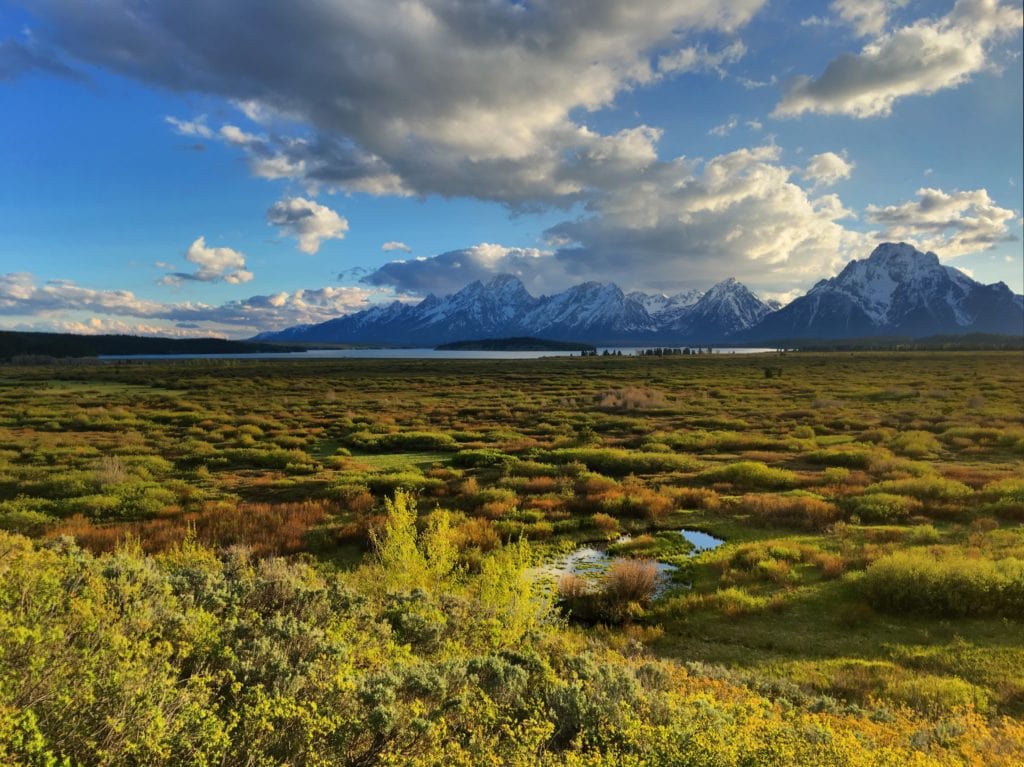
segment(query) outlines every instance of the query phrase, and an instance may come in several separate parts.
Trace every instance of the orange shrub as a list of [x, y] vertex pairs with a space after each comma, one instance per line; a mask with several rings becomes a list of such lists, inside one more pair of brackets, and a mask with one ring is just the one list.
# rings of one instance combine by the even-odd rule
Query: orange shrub
[[592, 516], [592, 522], [595, 528], [604, 534], [610, 536], [616, 534], [619, 529], [618, 521], [610, 515], [598, 512]]
[[498, 547], [500, 543], [500, 537], [492, 522], [488, 519], [480, 518], [471, 518], [458, 525], [454, 531], [454, 540], [461, 550], [473, 547], [485, 552], [490, 551]]
[[811, 531], [822, 530], [840, 518], [840, 512], [833, 504], [814, 497], [766, 494], [748, 494], [740, 499], [739, 506], [741, 510], [752, 515], [756, 521], [766, 524], [776, 524]]
[[710, 510], [718, 509], [721, 505], [721, 500], [717, 492], [711, 489], [705, 488], [678, 488], [673, 491], [678, 506], [682, 508], [688, 508]]
[[237, 505], [211, 504], [201, 512], [115, 525], [94, 525], [82, 516], [72, 517], [51, 532], [51, 536], [72, 535], [84, 547], [97, 552], [111, 551], [120, 543], [130, 538], [136, 538], [145, 552], [155, 552], [164, 550], [180, 543], [192, 534], [201, 543], [218, 548], [240, 545], [248, 547], [255, 556], [296, 553], [304, 549], [306, 532], [328, 519], [330, 507], [322, 500], [280, 504], [254, 503]]
[[649, 602], [653, 595], [657, 582], [657, 566], [655, 560], [623, 559], [614, 559], [603, 579], [602, 585], [604, 594], [620, 603], [636, 602], [643, 603]]
[[557, 584], [557, 591], [560, 599], [565, 600], [579, 599], [585, 597], [590, 591], [590, 584], [587, 579], [573, 573], [563, 573], [559, 578]]
[[528, 480], [522, 487], [522, 492], [529, 494], [540, 494], [553, 493], [558, 491], [560, 483], [556, 478], [547, 476], [540, 476]]

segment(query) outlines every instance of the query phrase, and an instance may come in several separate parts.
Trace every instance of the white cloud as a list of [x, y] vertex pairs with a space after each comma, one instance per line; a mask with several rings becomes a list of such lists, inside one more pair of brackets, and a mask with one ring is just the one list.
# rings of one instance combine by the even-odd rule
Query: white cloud
[[780, 164], [780, 150], [772, 145], [734, 151], [700, 163], [681, 159], [654, 163], [636, 177], [594, 198], [589, 206], [590, 215], [556, 225], [546, 232], [552, 250], [521, 249], [485, 244], [424, 259], [392, 262], [364, 279], [371, 284], [394, 286], [398, 291], [448, 293], [475, 279], [484, 279], [500, 272], [517, 274], [534, 294], [549, 293], [586, 280], [614, 281], [623, 288], [664, 290], [707, 285], [732, 275], [760, 290], [784, 292], [826, 276], [855, 255], [865, 255], [871, 246], [864, 236], [848, 230], [839, 222], [852, 215], [834, 194], [813, 195], [791, 180], [792, 170]]
[[151, 317], [159, 313], [161, 305], [157, 302], [139, 299], [131, 291], [111, 290], [97, 290], [81, 287], [72, 282], [64, 280], [51, 280], [39, 286], [31, 274], [22, 272], [0, 275], [0, 314], [14, 315], [73, 310], [91, 311], [106, 314]]
[[363, 278], [364, 283], [377, 286], [390, 286], [400, 293], [423, 295], [430, 293], [445, 295], [455, 292], [474, 280], [486, 280], [497, 274], [513, 274], [520, 278], [531, 292], [548, 292], [553, 285], [564, 285], [566, 277], [562, 268], [553, 257], [553, 251], [533, 248], [506, 247], [498, 244], [481, 243], [474, 246], [444, 253], [432, 257], [392, 261]]
[[120, 334], [133, 335], [175, 337], [184, 338], [200, 335], [207, 337], [225, 337], [224, 332], [206, 330], [198, 326], [182, 327], [167, 323], [127, 321], [113, 318], [102, 318], [93, 316], [82, 320], [69, 319], [65, 320], [54, 320], [38, 325], [32, 329], [54, 332], [88, 335]]
[[317, 253], [324, 239], [343, 239], [349, 227], [348, 221], [329, 208], [301, 197], [293, 197], [278, 201], [267, 212], [267, 220], [269, 224], [279, 227], [283, 235], [297, 237], [299, 250], [310, 255]]
[[734, 114], [725, 122], [712, 128], [708, 131], [708, 135], [720, 137], [726, 136], [736, 128], [738, 124], [738, 119]]
[[865, 217], [868, 222], [885, 226], [881, 239], [913, 242], [920, 249], [934, 251], [945, 259], [990, 249], [1001, 243], [1015, 239], [1009, 232], [1009, 226], [1017, 219], [1014, 211], [997, 206], [985, 189], [981, 189], [948, 193], [938, 188], [922, 188], [917, 191], [918, 200], [882, 207], [871, 205], [867, 207]]
[[831, 6], [832, 11], [845, 23], [853, 27], [857, 35], [864, 36], [881, 34], [887, 26], [890, 15], [894, 9], [905, 4], [906, 0], [834, 0]]
[[199, 236], [189, 247], [184, 254], [185, 260], [199, 267], [193, 272], [170, 272], [161, 279], [161, 284], [177, 285], [184, 281], [217, 282], [226, 282], [232, 284], [239, 284], [251, 281], [254, 275], [246, 269], [245, 256], [241, 253], [228, 247], [207, 247], [204, 236]]
[[190, 137], [207, 138], [213, 138], [213, 131], [205, 124], [206, 118], [206, 114], [196, 116], [193, 120], [184, 120], [176, 118], [172, 116], [165, 116], [165, 121], [173, 127], [175, 132], [179, 135]]
[[259, 143], [267, 139], [244, 131], [235, 125], [225, 124], [219, 129], [218, 133], [221, 138], [230, 144], [243, 147]]
[[723, 154], [699, 165], [682, 159], [661, 164], [632, 184], [609, 191], [591, 205], [594, 215], [556, 225], [548, 233], [574, 244], [561, 247], [556, 255], [571, 275], [595, 279], [615, 279], [630, 287], [647, 288], [665, 282], [668, 286], [706, 284], [730, 275], [763, 290], [789, 289], [829, 273], [863, 243], [862, 237], [845, 229], [839, 222], [852, 215], [835, 195], [813, 196], [791, 180], [792, 170], [780, 164], [779, 147], [768, 145]]
[[386, 252], [395, 251], [402, 251], [411, 254], [412, 250], [408, 245], [403, 242], [397, 241], [389, 241], [382, 244], [381, 250]]
[[659, 73], [677, 73], [701, 71], [714, 71], [723, 74], [723, 65], [740, 61], [746, 52], [746, 46], [738, 39], [719, 51], [709, 51], [704, 47], [684, 47], [670, 54], [659, 57], [657, 65]]
[[[52, 280], [41, 284], [29, 273], [0, 274], [0, 316], [16, 318], [33, 318], [33, 329], [64, 329], [70, 332], [86, 332], [85, 325], [90, 324], [99, 332], [121, 332], [114, 328], [137, 328], [139, 332], [156, 332], [179, 335], [178, 330], [189, 330], [188, 335], [226, 333], [233, 336], [246, 336], [263, 330], [278, 329], [297, 324], [320, 322], [369, 307], [371, 300], [392, 300], [403, 296], [373, 288], [344, 286], [284, 291], [270, 295], [256, 295], [218, 305], [188, 302], [166, 303], [139, 298], [130, 291], [90, 289], [65, 280]], [[134, 322], [117, 318], [134, 318]]]
[[803, 173], [803, 177], [811, 182], [817, 187], [831, 186], [839, 181], [850, 177], [855, 165], [842, 156], [833, 152], [825, 152], [811, 156]]
[[[245, 152], [255, 173], [265, 177], [297, 179], [308, 189], [326, 188], [382, 194], [437, 194], [496, 200], [512, 205], [576, 201], [598, 172], [587, 158], [597, 144], [631, 138], [602, 136], [587, 129], [581, 116], [611, 104], [619, 93], [680, 71], [718, 71], [744, 54], [743, 44], [734, 37], [766, 0], [538, 0], [529, 3], [464, 0], [384, 0], [365, 2], [279, 4], [223, 0], [214, 4], [176, 0], [97, 0], [86, 14], [77, 0], [51, 0], [34, 10], [41, 33], [58, 42], [65, 56], [180, 92], [189, 90], [226, 99], [263, 127], [292, 120], [292, 135], [221, 132], [220, 136]], [[731, 41], [718, 51], [701, 48], [691, 38], [707, 32]], [[217, 34], [195, 34], [196, 29], [215, 29]]]
[[910, 95], [931, 93], [963, 84], [988, 65], [990, 44], [1022, 28], [1021, 9], [999, 4], [998, 0], [958, 0], [949, 14], [936, 20], [922, 19], [910, 25], [880, 34], [865, 45], [859, 54], [843, 54], [831, 62], [819, 78], [799, 77], [791, 83], [773, 115], [777, 117], [793, 117], [804, 113], [839, 114], [861, 118], [887, 116], [897, 100]]

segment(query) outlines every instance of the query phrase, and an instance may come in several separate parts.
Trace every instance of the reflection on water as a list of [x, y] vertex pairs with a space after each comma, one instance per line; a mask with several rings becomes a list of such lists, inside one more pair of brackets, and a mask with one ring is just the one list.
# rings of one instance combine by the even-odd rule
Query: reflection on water
[[704, 551], [714, 549], [724, 543], [724, 541], [709, 534], [702, 531], [683, 529], [678, 532], [695, 547], [691, 556]]
[[[606, 571], [615, 557], [608, 554], [605, 546], [597, 544], [585, 544], [547, 564], [534, 568], [533, 573], [538, 577], [550, 578], [554, 583], [563, 575], [596, 576]], [[692, 557], [722, 545], [725, 541], [702, 531], [682, 529], [677, 532], [694, 546], [688, 555]], [[664, 591], [670, 585], [672, 573], [679, 568], [667, 563], [657, 561], [658, 581], [656, 595]], [[631, 540], [631, 536], [625, 535], [614, 541], [612, 545], [626, 543]]]

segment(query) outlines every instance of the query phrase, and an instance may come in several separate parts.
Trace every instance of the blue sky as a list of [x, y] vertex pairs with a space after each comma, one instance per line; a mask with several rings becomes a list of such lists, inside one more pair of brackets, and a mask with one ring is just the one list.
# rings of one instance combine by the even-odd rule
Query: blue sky
[[888, 238], [912, 242], [984, 282], [1002, 281], [1022, 292], [1022, 15], [1019, 3], [990, 1], [837, 0], [831, 4], [752, 0], [544, 0], [527, 4], [477, 0], [307, 0], [258, 8], [235, 0], [100, 0], [85, 6], [72, 0], [0, 3], [0, 328], [247, 336], [261, 330], [323, 320], [380, 301], [450, 292], [473, 279], [511, 270], [537, 295], [586, 280], [613, 281], [625, 288], [669, 293], [735, 276], [765, 297], [791, 298]]

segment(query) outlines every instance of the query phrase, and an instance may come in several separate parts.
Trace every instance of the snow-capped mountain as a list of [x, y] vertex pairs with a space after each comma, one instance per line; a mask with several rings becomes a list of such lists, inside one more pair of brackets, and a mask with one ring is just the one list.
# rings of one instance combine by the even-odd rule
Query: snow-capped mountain
[[935, 253], [922, 253], [906, 243], [882, 243], [866, 259], [851, 261], [836, 277], [818, 282], [807, 294], [766, 317], [741, 335], [744, 340], [812, 338], [847, 338], [886, 335], [917, 337], [939, 334], [987, 333], [1020, 334], [1024, 331], [1024, 314], [1020, 296], [1015, 296], [1003, 282], [985, 286], [955, 268], [941, 265]]
[[523, 331], [531, 335], [559, 340], [564, 339], [600, 340], [605, 343], [629, 342], [636, 339], [652, 337], [660, 329], [640, 301], [625, 295], [617, 285], [610, 283], [587, 282], [573, 287], [553, 296], [540, 299], [534, 309], [521, 319]]
[[784, 307], [764, 302], [735, 279], [727, 279], [703, 293], [695, 290], [668, 296], [634, 292], [626, 294], [614, 283], [587, 282], [551, 296], [533, 297], [514, 275], [498, 275], [486, 283], [475, 281], [449, 297], [429, 296], [416, 305], [393, 302], [315, 325], [298, 326], [257, 336], [258, 340], [422, 346], [491, 337], [533, 336], [606, 345], [651, 344], [679, 346], [807, 338], [850, 338], [887, 335], [918, 337], [937, 334], [992, 333], [1024, 334], [1024, 298], [1013, 294], [1005, 284], [982, 285], [955, 268], [941, 265], [934, 253], [923, 253], [906, 244], [879, 244], [868, 259], [851, 261], [838, 276], [818, 282], [807, 294]]
[[679, 314], [667, 328], [686, 338], [702, 338], [708, 341], [718, 341], [753, 326], [772, 311], [772, 307], [757, 297], [748, 289], [732, 277], [713, 286], [683, 313]]
[[[416, 305], [398, 303], [378, 306], [316, 325], [299, 326], [256, 336], [262, 340], [431, 346], [448, 342], [488, 337], [536, 336], [556, 340], [569, 340], [605, 344], [652, 343], [680, 344], [717, 342], [737, 330], [746, 328], [771, 309], [733, 279], [726, 281], [705, 294], [694, 290], [670, 296], [639, 293], [624, 294], [617, 284], [586, 282], [554, 295], [535, 298], [528, 293], [516, 277], [501, 274], [487, 283], [473, 282], [451, 296], [440, 298], [432, 294]], [[687, 322], [692, 312], [695, 320]]]
[[627, 298], [639, 302], [659, 327], [671, 327], [677, 324], [680, 318], [689, 311], [692, 306], [698, 302], [704, 293], [696, 288], [670, 296], [663, 294], [646, 294], [638, 291], [627, 294]]

